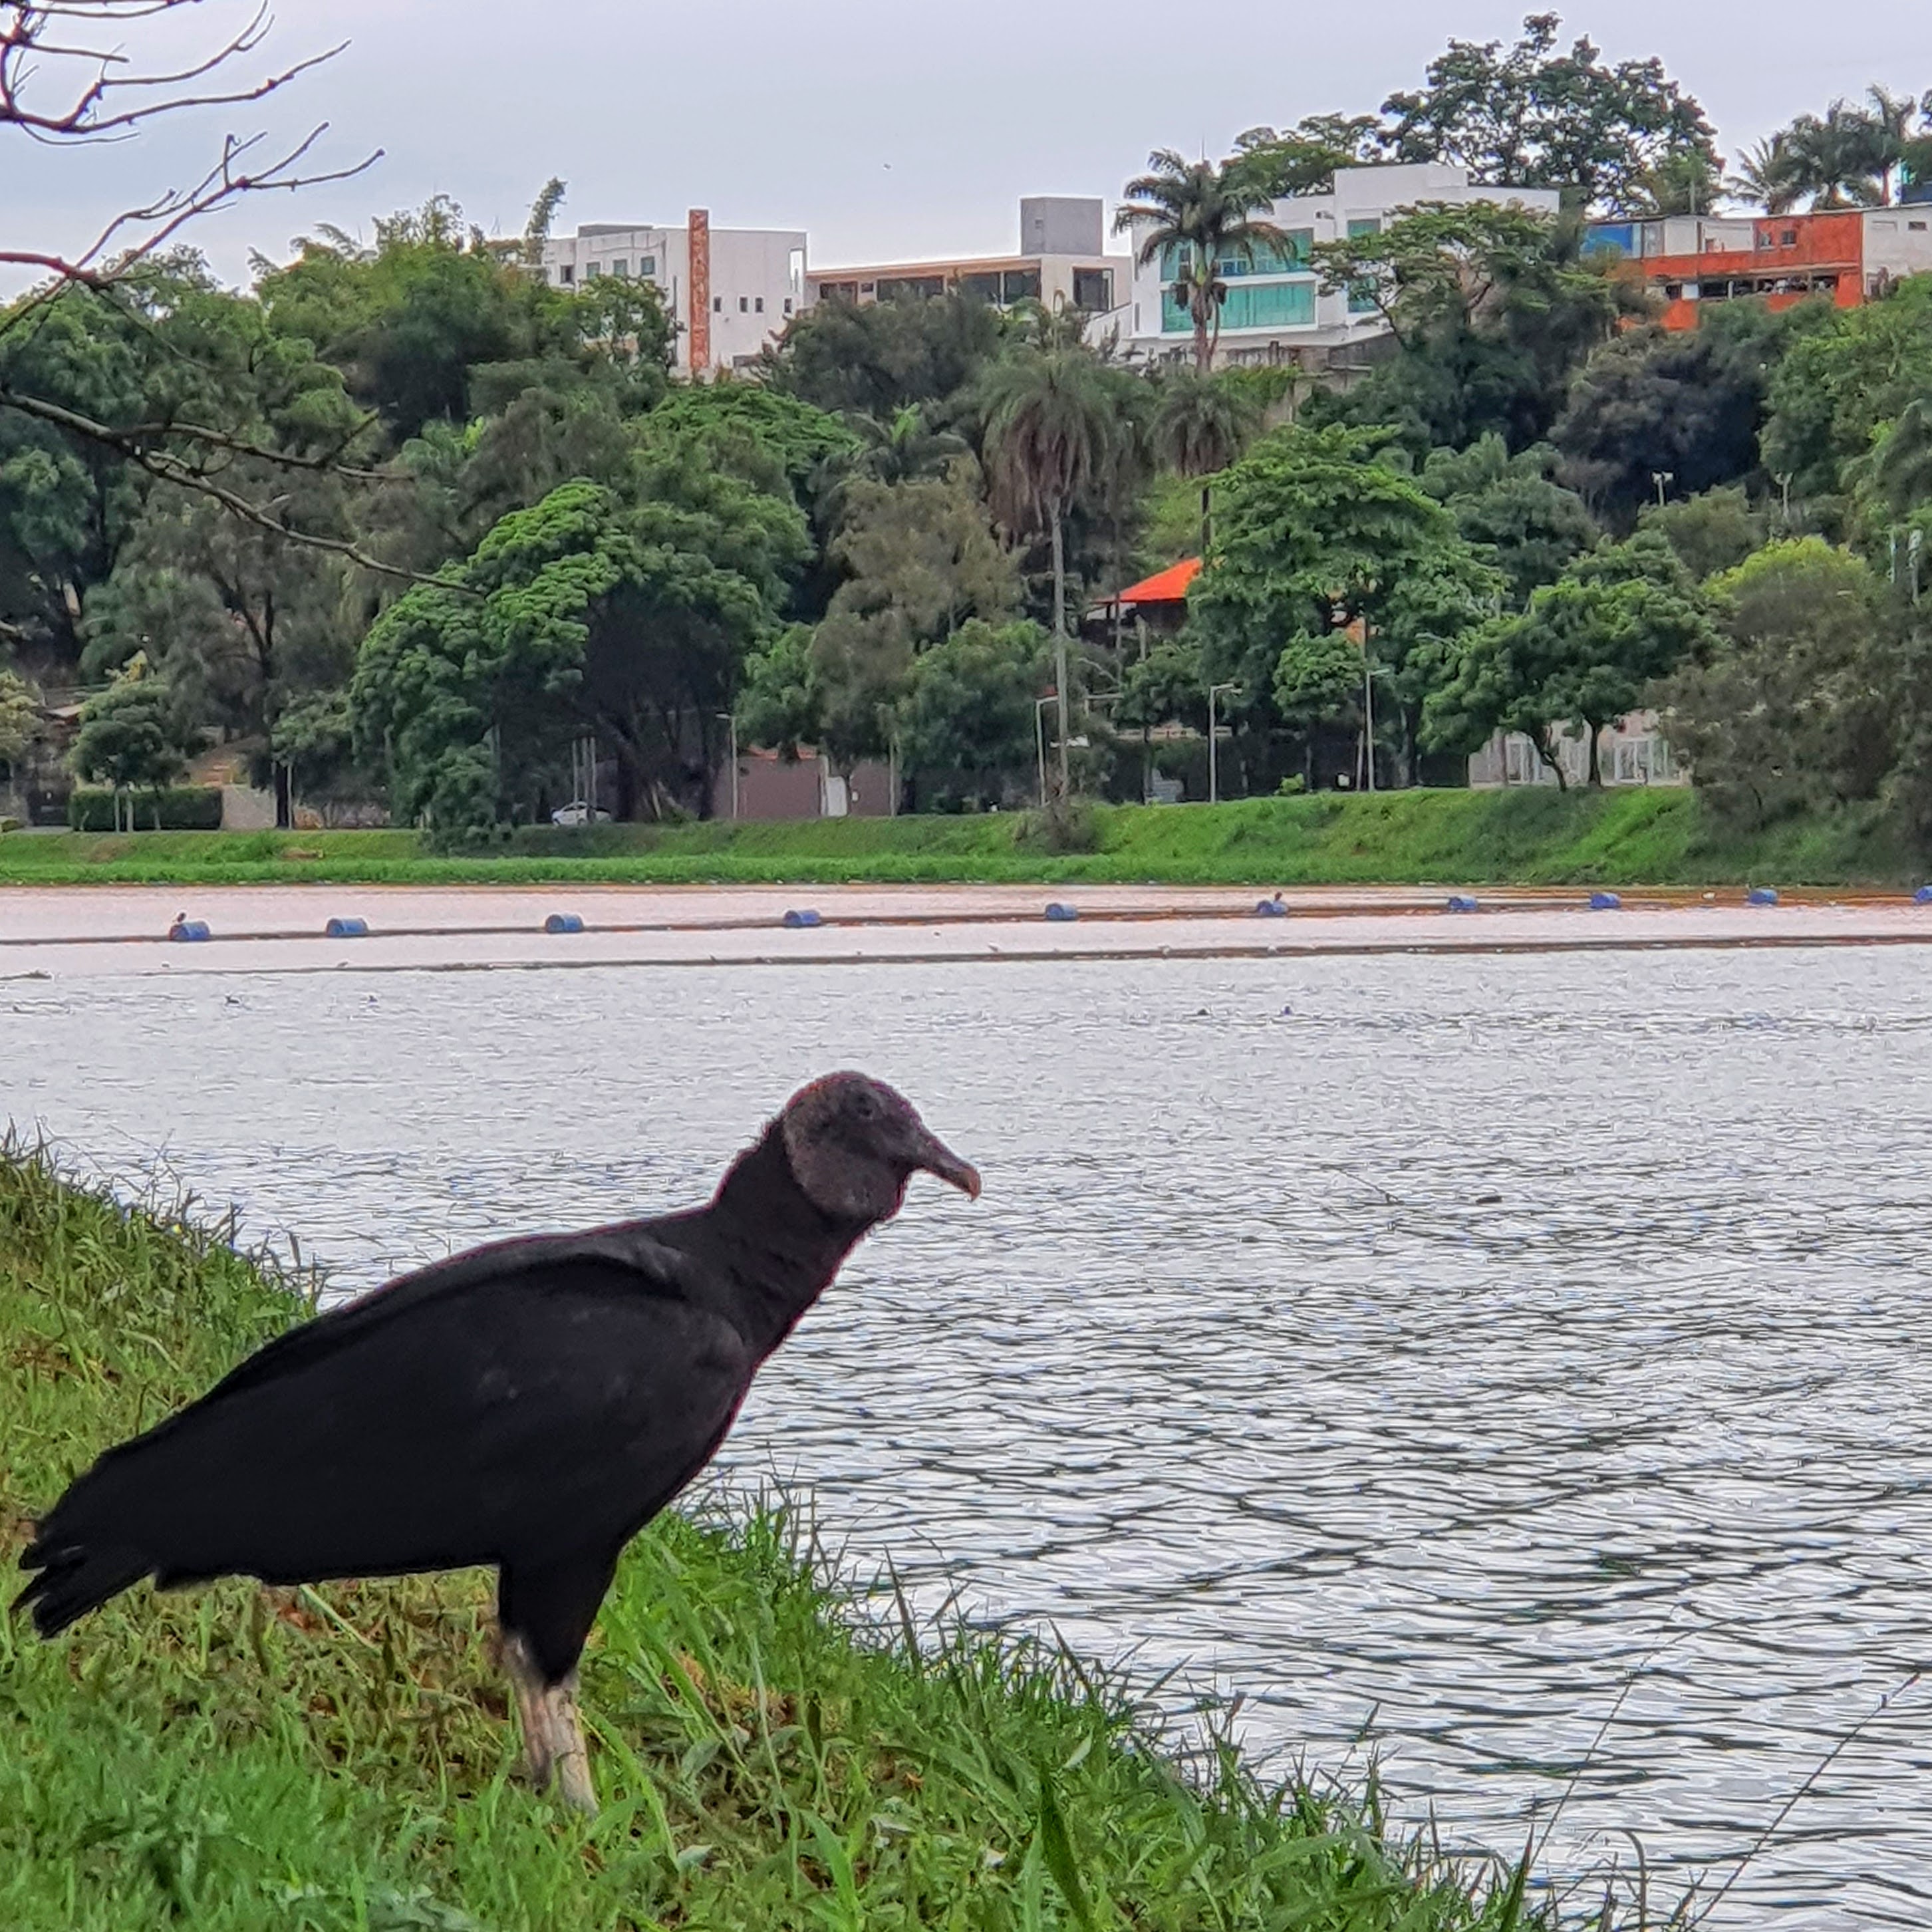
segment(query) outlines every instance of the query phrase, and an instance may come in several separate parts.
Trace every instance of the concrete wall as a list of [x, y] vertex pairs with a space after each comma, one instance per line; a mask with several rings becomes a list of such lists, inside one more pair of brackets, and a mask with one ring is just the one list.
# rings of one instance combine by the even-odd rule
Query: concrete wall
[[1020, 202], [1020, 250], [1028, 255], [1100, 256], [1105, 253], [1105, 204], [1100, 197], [1024, 196]]

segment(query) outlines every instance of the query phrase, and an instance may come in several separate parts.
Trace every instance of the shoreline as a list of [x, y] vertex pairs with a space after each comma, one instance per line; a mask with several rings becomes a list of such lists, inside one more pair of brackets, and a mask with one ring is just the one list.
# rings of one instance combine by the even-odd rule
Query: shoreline
[[[1253, 890], [1150, 886], [618, 887], [566, 893], [550, 887], [302, 886], [0, 887], [0, 980], [286, 973], [826, 964], [944, 964], [1085, 961], [1749, 950], [1932, 944], [1932, 908], [1900, 895], [1806, 893], [1750, 906], [1740, 892], [1634, 889], [1618, 908], [1594, 910], [1575, 889], [1514, 889], [1475, 896], [1475, 910], [1452, 909], [1448, 896], [1408, 887], [1284, 889], [1280, 916], [1259, 916]], [[178, 912], [209, 926], [206, 941], [171, 944], [166, 934]], [[366, 921], [366, 934], [330, 938], [322, 930], [330, 917]], [[553, 934], [543, 928], [552, 912], [580, 918], [581, 930]], [[813, 923], [788, 927], [788, 914], [814, 914]]]

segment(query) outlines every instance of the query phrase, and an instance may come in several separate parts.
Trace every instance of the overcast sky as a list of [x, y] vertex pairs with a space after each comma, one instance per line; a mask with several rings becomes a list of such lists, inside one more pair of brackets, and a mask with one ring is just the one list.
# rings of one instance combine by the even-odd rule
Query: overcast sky
[[[691, 206], [709, 206], [716, 226], [806, 228], [814, 263], [1011, 249], [1024, 193], [1114, 194], [1156, 145], [1220, 154], [1240, 130], [1317, 112], [1372, 110], [1394, 88], [1414, 86], [1447, 39], [1511, 36], [1529, 6], [1485, 0], [1376, 0], [1292, 8], [1278, 0], [279, 0], [273, 50], [284, 61], [347, 38], [350, 49], [272, 110], [247, 109], [102, 153], [55, 154], [0, 136], [0, 246], [71, 247], [91, 220], [182, 176], [227, 128], [329, 120], [328, 154], [344, 160], [380, 146], [386, 158], [360, 182], [253, 203], [202, 228], [198, 238], [221, 273], [241, 278], [251, 246], [274, 254], [321, 220], [366, 232], [370, 218], [446, 192], [486, 229], [520, 231], [532, 197], [553, 173], [570, 184], [560, 229], [602, 220], [678, 223]], [[1600, 0], [1565, 15], [1565, 33], [1589, 32], [1612, 59], [1657, 53], [1712, 115], [1728, 156], [1798, 112], [1877, 81], [1917, 93], [1932, 86], [1932, 6], [1925, 0], [1858, 0], [1827, 9], [1792, 0]]]

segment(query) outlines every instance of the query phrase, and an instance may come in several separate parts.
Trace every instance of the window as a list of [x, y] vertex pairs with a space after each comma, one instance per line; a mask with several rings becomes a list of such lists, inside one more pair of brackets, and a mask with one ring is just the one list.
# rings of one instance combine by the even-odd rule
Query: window
[[586, 279], [592, 280], [600, 278], [603, 272], [601, 265], [593, 262], [587, 265], [586, 270]]
[[1072, 277], [1072, 301], [1076, 309], [1102, 313], [1112, 308], [1112, 276], [1111, 270], [1075, 268]]
[[628, 278], [629, 266], [627, 260], [620, 258], [614, 260], [610, 266], [610, 272], [613, 275], [622, 278]]
[[788, 296], [783, 301], [783, 314], [790, 316], [794, 312], [794, 299]]
[[1231, 330], [1275, 326], [1312, 326], [1316, 320], [1316, 285], [1312, 279], [1289, 282], [1276, 282], [1230, 288], [1222, 310], [1222, 328]]
[[566, 286], [573, 284], [575, 278], [574, 266], [566, 263], [561, 266], [559, 271], [560, 279], [562, 284]]
[[1005, 271], [1002, 276], [1002, 301], [1008, 304], [1027, 299], [1038, 301], [1041, 296], [1041, 275], [1038, 268]]
[[742, 295], [739, 298], [739, 311], [742, 314], [749, 313], [749, 298]]
[[878, 300], [927, 300], [942, 296], [945, 291], [943, 277], [903, 276], [893, 278], [880, 278], [875, 287]]
[[956, 292], [964, 298], [997, 304], [1000, 300], [1000, 278], [998, 272], [974, 272], [961, 274], [956, 284]]
[[641, 258], [639, 270], [640, 276], [647, 278], [654, 278], [657, 272], [657, 263], [656, 256], [646, 255]]
[[[1378, 307], [1376, 287], [1371, 281], [1352, 284], [1348, 292], [1348, 310], [1352, 316], [1375, 313]], [[1378, 217], [1349, 220], [1346, 232], [1352, 240], [1381, 234], [1382, 224]]]
[[1907, 222], [1908, 230], [1912, 232], [1928, 232], [1928, 224], [1927, 220], [1915, 220]]
[[712, 304], [713, 313], [722, 314], [724, 309], [724, 298], [722, 296], [714, 296]]
[[764, 298], [760, 296], [754, 298], [754, 312], [762, 314], [764, 311]]

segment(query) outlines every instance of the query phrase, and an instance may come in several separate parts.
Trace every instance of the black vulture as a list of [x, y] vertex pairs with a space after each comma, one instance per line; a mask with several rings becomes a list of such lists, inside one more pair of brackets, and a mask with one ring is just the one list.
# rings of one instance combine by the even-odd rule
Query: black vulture
[[260, 1348], [197, 1403], [98, 1460], [43, 1520], [22, 1565], [35, 1574], [22, 1598], [48, 1638], [145, 1576], [166, 1589], [239, 1574], [278, 1585], [494, 1565], [505, 1664], [516, 1691], [530, 1776], [586, 1810], [596, 1808], [574, 1700], [579, 1657], [623, 1546], [708, 1463], [730, 1427], [757, 1371], [822, 1293], [856, 1243], [900, 1208], [910, 1174], [922, 1169], [977, 1198], [979, 1174], [939, 1142], [893, 1089], [859, 1074], [836, 1073], [803, 1088], [730, 1168], [708, 1207], [578, 1234], [507, 1240], [423, 1269], [297, 1328]]

